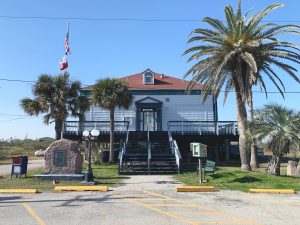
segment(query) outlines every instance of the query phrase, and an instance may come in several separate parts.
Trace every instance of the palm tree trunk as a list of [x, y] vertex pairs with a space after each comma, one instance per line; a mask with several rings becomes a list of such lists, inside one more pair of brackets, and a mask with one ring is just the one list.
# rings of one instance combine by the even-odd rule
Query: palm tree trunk
[[[251, 169], [253, 169], [258, 168], [257, 155], [257, 149], [256, 142], [255, 138], [252, 137], [252, 133], [250, 138], [251, 142], [251, 154], [250, 163]], [[253, 102], [252, 91], [250, 91], [248, 101], [249, 108], [250, 114], [250, 126], [253, 127], [254, 119]]]
[[275, 155], [273, 155], [271, 161], [270, 161], [267, 169], [267, 173], [271, 175], [280, 176], [280, 170], [281, 160], [281, 156]]
[[56, 140], [60, 140], [61, 138], [62, 125], [63, 121], [59, 119], [55, 119], [55, 128], [56, 136]]
[[110, 164], [114, 163], [114, 111], [116, 110], [112, 109], [110, 111], [110, 147], [109, 162]]
[[234, 79], [235, 85], [236, 98], [237, 110], [237, 118], [239, 134], [239, 145], [241, 164], [241, 170], [244, 171], [251, 171], [250, 162], [250, 152], [248, 148], [247, 150], [247, 141], [246, 132], [247, 126], [246, 128], [247, 120], [247, 114], [245, 105], [245, 101], [243, 101], [242, 94], [237, 79]]

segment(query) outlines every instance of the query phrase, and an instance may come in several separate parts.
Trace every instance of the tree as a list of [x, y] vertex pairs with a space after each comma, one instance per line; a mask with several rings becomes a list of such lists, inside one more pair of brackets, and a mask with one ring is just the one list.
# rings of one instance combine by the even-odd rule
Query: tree
[[40, 75], [38, 79], [34, 85], [32, 91], [35, 98], [33, 99], [29, 98], [25, 98], [21, 99], [20, 104], [24, 111], [31, 116], [37, 116], [40, 114], [44, 114], [44, 123], [47, 125], [51, 124], [50, 120], [54, 120], [55, 124], [56, 140], [61, 139], [61, 135], [62, 127], [63, 123], [68, 116], [77, 117], [81, 119], [84, 112], [89, 109], [89, 102], [87, 97], [83, 96], [79, 96], [79, 91], [81, 87], [80, 81], [70, 81], [69, 78], [70, 77], [69, 73], [65, 72], [56, 76], [52, 76], [47, 74]]
[[300, 121], [299, 112], [298, 114], [293, 111], [279, 105], [275, 104], [265, 105], [262, 109], [255, 111], [255, 120], [254, 125], [252, 128], [252, 132], [256, 138], [262, 142], [266, 147], [272, 151], [272, 157], [269, 163], [267, 170], [268, 173], [273, 175], [280, 176], [280, 168], [281, 160], [282, 156], [288, 153], [292, 149], [296, 149], [300, 142]]
[[114, 153], [113, 149], [114, 139], [114, 113], [116, 107], [123, 107], [127, 109], [132, 103], [133, 98], [131, 94], [128, 90], [128, 88], [125, 82], [119, 79], [111, 78], [107, 78], [105, 79], [101, 79], [97, 81], [95, 86], [92, 92], [92, 100], [93, 104], [101, 107], [105, 109], [109, 110], [110, 118], [110, 148], [109, 163], [114, 163]]
[[278, 4], [274, 4], [267, 7], [267, 8], [247, 19], [248, 12], [242, 16], [241, 4], [240, 0], [236, 14], [231, 6], [225, 7], [226, 24], [220, 20], [208, 17], [203, 20], [213, 29], [203, 28], [195, 29], [192, 33], [188, 43], [200, 43], [199, 45], [192, 47], [185, 51], [183, 55], [192, 54], [188, 59], [188, 63], [194, 60], [198, 61], [186, 72], [185, 77], [192, 75], [192, 80], [187, 88], [190, 89], [198, 82], [203, 83], [202, 97], [203, 101], [211, 94], [218, 96], [223, 87], [225, 91], [224, 100], [225, 102], [229, 91], [234, 90], [236, 97], [238, 129], [239, 129], [239, 142], [241, 165], [241, 170], [251, 170], [250, 165], [250, 150], [246, 147], [247, 141], [246, 134], [247, 116], [245, 104], [250, 93], [252, 93], [252, 84], [257, 83], [261, 89], [267, 93], [266, 86], [263, 79], [263, 75], [269, 78], [283, 96], [284, 85], [280, 78], [273, 70], [272, 64], [281, 69], [289, 75], [295, 80], [300, 83], [300, 81], [296, 74], [297, 70], [284, 62], [289, 61], [299, 64], [300, 62], [299, 47], [293, 43], [279, 40], [277, 36], [283, 34], [300, 34], [300, 27], [293, 25], [278, 25], [274, 23], [265, 23], [261, 25], [261, 21], [269, 12], [284, 5]]

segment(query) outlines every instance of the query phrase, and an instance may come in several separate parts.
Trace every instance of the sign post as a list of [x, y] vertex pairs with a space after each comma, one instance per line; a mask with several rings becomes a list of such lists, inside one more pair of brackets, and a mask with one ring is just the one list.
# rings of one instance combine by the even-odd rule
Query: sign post
[[203, 163], [203, 158], [207, 158], [207, 146], [201, 143], [190, 143], [190, 148], [193, 154], [193, 157], [198, 157], [198, 165], [199, 181], [200, 183], [204, 183], [203, 176], [203, 169], [202, 171]]

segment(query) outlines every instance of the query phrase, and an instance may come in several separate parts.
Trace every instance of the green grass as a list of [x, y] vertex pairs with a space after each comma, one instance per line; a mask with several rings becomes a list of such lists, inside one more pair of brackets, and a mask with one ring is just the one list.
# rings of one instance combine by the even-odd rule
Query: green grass
[[6, 141], [2, 142], [0, 142], [0, 165], [3, 164], [11, 163], [11, 158], [12, 156], [21, 155], [25, 155], [29, 157], [31, 159], [33, 159], [38, 158], [34, 156], [35, 151], [41, 149], [46, 149], [51, 143], [51, 141], [46, 141], [40, 142], [36, 140], [31, 140], [27, 139], [25, 140], [13, 140], [10, 142]]
[[[210, 185], [215, 186], [216, 189], [225, 189], [232, 190], [247, 191], [251, 188], [264, 188], [287, 189], [293, 189], [300, 192], [300, 178], [288, 177], [284, 175], [279, 177], [268, 175], [262, 171], [265, 169], [263, 168], [256, 172], [242, 172], [239, 167], [217, 167], [215, 175], [209, 174], [205, 177], [209, 182], [202, 185]], [[187, 185], [199, 185], [199, 178], [196, 172], [196, 166], [192, 165], [186, 165], [182, 167], [183, 173], [175, 176], [176, 178], [182, 182]]]
[[[37, 169], [35, 170], [29, 171], [26, 178], [25, 178], [23, 174], [22, 178], [17, 178], [13, 177], [11, 180], [10, 176], [8, 177], [0, 178], [0, 188], [32, 188], [42, 190], [53, 190], [53, 186], [74, 185], [78, 186], [81, 185], [80, 181], [60, 181], [58, 184], [54, 185], [52, 181], [49, 181], [33, 178], [32, 175], [44, 173], [44, 169]], [[107, 165], [103, 164], [101, 165], [92, 165], [93, 169], [94, 179], [97, 185], [101, 185], [114, 186], [122, 184], [122, 179], [126, 179], [126, 177], [118, 175], [118, 165]], [[82, 171], [85, 172], [85, 167]]]

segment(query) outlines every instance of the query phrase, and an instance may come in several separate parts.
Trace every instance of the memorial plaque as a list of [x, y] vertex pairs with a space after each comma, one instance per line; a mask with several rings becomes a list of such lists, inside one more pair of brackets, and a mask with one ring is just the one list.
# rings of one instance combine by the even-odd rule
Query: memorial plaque
[[54, 152], [54, 165], [58, 167], [61, 167], [66, 166], [66, 157], [67, 153], [66, 155], [67, 152], [63, 150], [57, 150], [55, 151]]
[[48, 174], [79, 174], [82, 172], [82, 168], [83, 158], [81, 154], [79, 149], [78, 142], [73, 141], [65, 139], [61, 139], [52, 143], [46, 150], [45, 153], [45, 173]]

